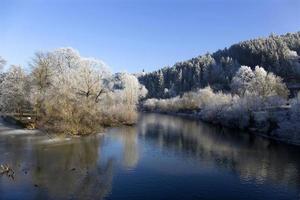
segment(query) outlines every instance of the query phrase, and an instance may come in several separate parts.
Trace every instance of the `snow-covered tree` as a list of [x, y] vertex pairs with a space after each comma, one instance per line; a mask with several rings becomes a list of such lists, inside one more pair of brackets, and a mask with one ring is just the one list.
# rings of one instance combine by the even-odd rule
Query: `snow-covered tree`
[[289, 92], [286, 86], [283, 82], [282, 78], [279, 77], [270, 72], [269, 73], [265, 71], [263, 67], [256, 66], [254, 71], [255, 77], [251, 81], [250, 85], [248, 89], [249, 93], [258, 96], [265, 98], [265, 97], [274, 96], [279, 96], [285, 98], [289, 97], [288, 96]]
[[239, 70], [238, 70], [236, 74], [233, 78], [232, 80], [231, 87], [232, 91], [242, 96], [244, 96], [246, 92], [250, 86], [251, 82], [255, 75], [253, 71], [252, 71], [250, 67], [246, 66], [241, 66]]
[[92, 58], [86, 58], [81, 56], [78, 51], [71, 48], [61, 48], [51, 52], [37, 53], [32, 63], [32, 71], [31, 76], [32, 82], [31, 99], [38, 117], [38, 122], [43, 126], [50, 126], [59, 130], [66, 131], [77, 134], [79, 133], [83, 134], [93, 132], [99, 125], [110, 125], [116, 123], [133, 123], [136, 118], [136, 108], [139, 99], [145, 96], [147, 91], [138, 81], [136, 77], [127, 73], [121, 73], [114, 75], [111, 74], [106, 64], [99, 60]]
[[24, 110], [24, 109], [28, 108], [29, 103], [28, 101], [29, 91], [28, 78], [23, 69], [19, 66], [12, 65], [9, 69], [7, 73], [4, 74], [3, 80], [0, 84], [0, 106], [2, 111], [4, 112], [21, 114]]
[[234, 92], [242, 96], [248, 95], [252, 95], [257, 96], [264, 98], [272, 96], [279, 96], [286, 99], [289, 93], [288, 89], [281, 78], [277, 76], [270, 72], [268, 73], [263, 67], [256, 66], [253, 72], [250, 67], [242, 66], [237, 72], [232, 81], [231, 87]]
[[130, 124], [137, 120], [137, 116], [136, 109], [138, 103], [140, 99], [146, 96], [147, 92], [144, 86], [140, 84], [136, 76], [132, 75], [128, 73], [117, 73], [111, 78], [110, 83], [110, 92], [105, 94], [106, 98], [102, 103], [108, 107], [101, 112], [105, 113], [106, 119], [110, 121], [118, 121], [122, 123]]
[[121, 89], [124, 101], [125, 104], [130, 105], [135, 105], [137, 104], [139, 99], [144, 97], [147, 95], [147, 91], [144, 86], [140, 84], [138, 80], [135, 76], [128, 73], [118, 73], [115, 77], [115, 89]]
[[105, 92], [104, 91], [103, 80], [109, 77], [110, 73], [107, 68], [105, 64], [101, 61], [95, 59], [87, 58], [83, 58], [85, 59], [81, 59], [79, 66], [76, 70], [73, 70], [72, 79], [73, 80], [71, 84], [74, 84], [74, 88], [76, 93], [79, 95], [83, 96], [86, 98], [91, 98], [96, 102], [100, 101], [99, 100], [100, 95]]
[[33, 70], [32, 71], [32, 102], [36, 111], [38, 119], [41, 123], [55, 123], [58, 127], [74, 133], [87, 133], [91, 131], [95, 122], [100, 120], [100, 115], [99, 100], [105, 89], [102, 83], [110, 74], [105, 64], [101, 61], [94, 59], [81, 57], [77, 50], [70, 48], [61, 48], [51, 52], [41, 53], [37, 53], [32, 63]]
[[4, 60], [0, 55], [0, 72], [6, 63], [6, 60]]

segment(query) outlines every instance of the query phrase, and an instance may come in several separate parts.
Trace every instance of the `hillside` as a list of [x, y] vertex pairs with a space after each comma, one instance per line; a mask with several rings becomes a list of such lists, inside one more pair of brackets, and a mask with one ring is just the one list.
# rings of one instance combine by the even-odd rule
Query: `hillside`
[[196, 57], [186, 61], [177, 63], [172, 67], [166, 67], [156, 71], [139, 76], [139, 80], [148, 90], [148, 98], [167, 98], [182, 94], [185, 92], [205, 87], [205, 86], [209, 85], [216, 90], [229, 90], [229, 85], [236, 71], [243, 65], [253, 68], [258, 65], [262, 67], [266, 70], [275, 74], [283, 78], [284, 82], [291, 84], [295, 84], [300, 83], [300, 54], [300, 32], [277, 36], [273, 35], [266, 38], [259, 38], [238, 43], [222, 50]]

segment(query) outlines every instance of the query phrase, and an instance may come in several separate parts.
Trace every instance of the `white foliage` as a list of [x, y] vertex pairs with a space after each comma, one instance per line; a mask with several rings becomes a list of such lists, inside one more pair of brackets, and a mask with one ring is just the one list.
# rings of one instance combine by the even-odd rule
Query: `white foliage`
[[291, 108], [290, 108], [288, 113], [288, 117], [286, 116], [279, 121], [279, 128], [275, 131], [275, 135], [280, 138], [287, 139], [288, 139], [292, 142], [294, 141], [299, 143], [300, 141], [300, 97], [300, 93], [298, 93], [298, 96], [291, 101]]
[[290, 58], [294, 58], [298, 56], [297, 52], [289, 49], [286, 54], [287, 57]]
[[272, 96], [279, 96], [283, 98], [287, 98], [288, 94], [288, 90], [286, 86], [281, 78], [271, 73], [266, 72], [263, 67], [256, 66], [254, 71], [252, 71], [250, 67], [244, 66], [242, 66], [237, 72], [232, 81], [231, 87], [233, 91], [234, 92], [242, 96], [246, 95], [250, 95], [262, 97], [264, 98]]
[[235, 76], [233, 78], [232, 82], [231, 87], [233, 91], [240, 95], [244, 95], [249, 87], [251, 82], [255, 75], [251, 69], [250, 67], [246, 66], [241, 66], [241, 67], [237, 72]]
[[[101, 61], [91, 58], [85, 58], [80, 56], [79, 52], [71, 48], [61, 48], [51, 52], [43, 54], [37, 54], [35, 61], [33, 64], [34, 70], [33, 68], [34, 85], [39, 90], [43, 87], [47, 89], [46, 94], [50, 98], [62, 96], [66, 96], [74, 101], [75, 101], [83, 97], [90, 98], [98, 98], [99, 93], [102, 89], [102, 83], [103, 79], [107, 78], [110, 74], [106, 65]], [[47, 84], [40, 84], [44, 82], [47, 82]], [[32, 95], [36, 95], [35, 93]]]
[[147, 91], [145, 87], [139, 83], [138, 79], [135, 76], [128, 73], [117, 73], [114, 79], [114, 89], [116, 94], [119, 93], [119, 94], [123, 100], [123, 102], [127, 105], [135, 105], [138, 103], [139, 99], [144, 97], [147, 95]]
[[21, 110], [27, 104], [28, 98], [27, 76], [23, 70], [20, 66], [11, 66], [8, 72], [4, 74], [3, 80], [0, 84], [0, 106], [2, 111], [9, 112], [17, 112]]
[[[142, 98], [146, 95], [147, 91], [138, 81], [136, 77], [127, 73], [120, 73], [113, 76], [107, 67], [102, 61], [92, 58], [87, 58], [80, 56], [79, 52], [71, 48], [61, 48], [51, 52], [41, 53], [37, 53], [32, 64], [32, 91], [31, 89], [32, 103], [40, 117], [47, 119], [43, 121], [59, 124], [60, 127], [67, 127], [74, 133], [87, 130], [90, 131], [94, 126], [102, 124], [110, 125], [114, 123], [133, 123], [136, 116], [136, 106], [140, 98]], [[86, 125], [85, 129], [82, 128]]]
[[[206, 87], [196, 92], [190, 92], [185, 94], [181, 97], [178, 96], [173, 98], [167, 99], [149, 99], [145, 101], [143, 105], [146, 110], [155, 110], [167, 112], [174, 112], [190, 110], [196, 110], [200, 109], [200, 115], [202, 119], [207, 121], [224, 125], [230, 127], [244, 129], [248, 127], [250, 122], [251, 114], [254, 112], [267, 110], [271, 108], [278, 107], [285, 104], [286, 100], [279, 96], [269, 96], [265, 97], [253, 95], [248, 94], [243, 96], [233, 95], [229, 93], [218, 92], [214, 92], [210, 87]], [[197, 103], [196, 107], [194, 104]]]

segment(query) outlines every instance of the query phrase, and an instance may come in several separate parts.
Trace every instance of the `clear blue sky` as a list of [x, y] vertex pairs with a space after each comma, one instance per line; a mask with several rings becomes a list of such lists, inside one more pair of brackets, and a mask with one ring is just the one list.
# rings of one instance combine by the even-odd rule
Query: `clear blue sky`
[[300, 0], [294, 0], [97, 0], [18, 0], [0, 0], [0, 55], [8, 60], [10, 64], [21, 64], [27, 66], [35, 51], [42, 50], [52, 50], [59, 47], [69, 46], [78, 49], [83, 56], [99, 58], [105, 62], [115, 71], [139, 72], [143, 69], [150, 71], [208, 52], [212, 52], [220, 48], [228, 47], [233, 43], [243, 40], [263, 36], [267, 36], [271, 33], [279, 34], [300, 31]]

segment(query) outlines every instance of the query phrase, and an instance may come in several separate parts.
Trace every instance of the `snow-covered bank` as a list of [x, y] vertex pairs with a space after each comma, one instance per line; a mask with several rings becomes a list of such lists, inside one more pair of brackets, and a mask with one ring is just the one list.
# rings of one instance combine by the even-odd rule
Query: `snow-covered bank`
[[296, 144], [300, 144], [300, 93], [296, 98], [288, 100], [289, 91], [281, 78], [271, 73], [266, 72], [263, 68], [257, 66], [254, 70], [246, 66], [242, 66], [233, 78], [231, 82], [231, 89], [226, 91], [219, 90], [215, 90], [208, 86], [195, 91], [186, 93], [182, 95], [167, 99], [147, 99], [143, 104], [143, 109], [147, 111], [156, 111], [168, 113], [178, 113], [186, 115], [191, 115], [197, 118], [210, 123], [216, 124], [235, 129], [245, 130], [256, 133], [285, 142]]

